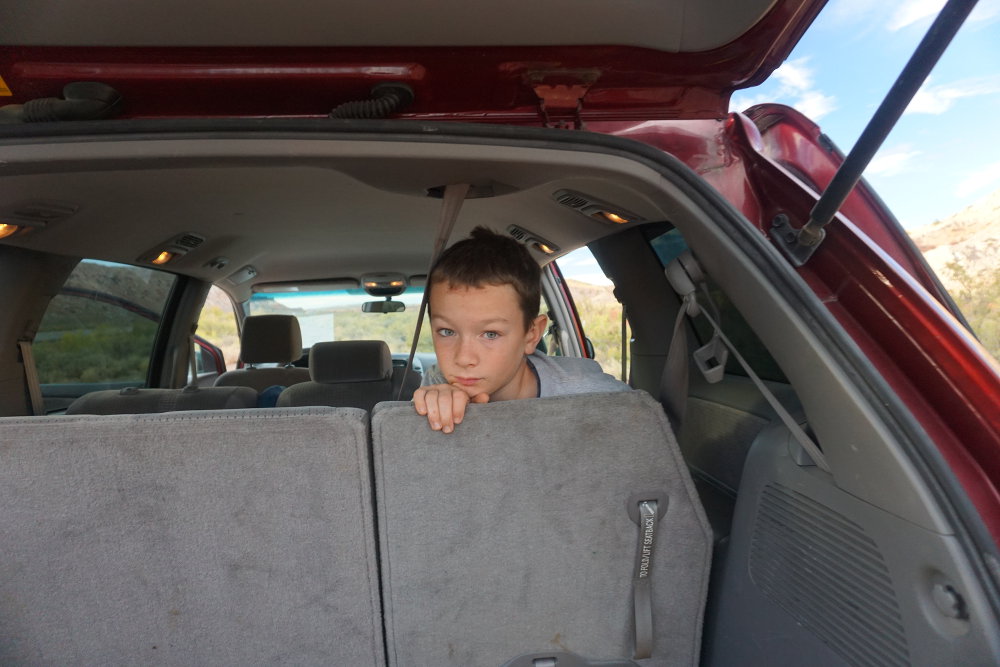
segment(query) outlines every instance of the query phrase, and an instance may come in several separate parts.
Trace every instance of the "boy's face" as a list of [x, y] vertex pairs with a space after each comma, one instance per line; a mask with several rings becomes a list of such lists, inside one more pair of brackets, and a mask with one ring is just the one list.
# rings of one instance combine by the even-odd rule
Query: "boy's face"
[[516, 292], [511, 285], [488, 285], [481, 287], [454, 286], [449, 283], [432, 284], [429, 300], [434, 344], [439, 367], [449, 384], [459, 387], [472, 397], [486, 393], [492, 401], [535, 397], [538, 391], [534, 374], [527, 366], [524, 356], [533, 352], [544, 330], [547, 317], [539, 315], [525, 332], [524, 317]]

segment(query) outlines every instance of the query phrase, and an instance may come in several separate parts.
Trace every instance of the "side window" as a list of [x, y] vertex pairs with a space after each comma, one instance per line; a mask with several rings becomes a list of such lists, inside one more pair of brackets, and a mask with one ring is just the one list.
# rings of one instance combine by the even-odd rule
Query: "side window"
[[560, 258], [558, 263], [571, 293], [585, 335], [593, 348], [594, 358], [606, 373], [627, 381], [622, 375], [621, 359], [622, 335], [622, 306], [613, 294], [614, 284], [606, 277], [589, 249], [584, 246]]
[[84, 259], [79, 263], [50, 304], [42, 320], [33, 346], [37, 369], [47, 410], [60, 410], [75, 398], [90, 391], [145, 385], [152, 351], [160, 320], [175, 280], [173, 275], [150, 269]]
[[[706, 282], [709, 293], [718, 311], [718, 321], [722, 330], [754, 371], [763, 379], [787, 383], [787, 379], [769, 352], [722, 290], [709, 278]], [[678, 231], [674, 229], [652, 239], [650, 243], [664, 267], [687, 248], [686, 243]], [[696, 317], [692, 322], [701, 343], [707, 343], [712, 335], [712, 327], [704, 317]], [[727, 374], [747, 375], [731, 354], [726, 369]]]
[[221, 371], [214, 359], [215, 354], [221, 354], [225, 369], [237, 369], [240, 350], [240, 338], [235, 309], [228, 295], [218, 287], [212, 286], [199, 317], [197, 333], [198, 340], [197, 359], [199, 373], [216, 373]]

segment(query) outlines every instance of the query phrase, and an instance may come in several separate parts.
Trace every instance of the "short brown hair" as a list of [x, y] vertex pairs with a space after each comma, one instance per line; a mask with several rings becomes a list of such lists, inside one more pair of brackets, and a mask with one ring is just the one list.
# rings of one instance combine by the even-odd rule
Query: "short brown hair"
[[469, 238], [461, 240], [444, 251], [433, 266], [428, 282], [428, 290], [436, 284], [447, 283], [457, 286], [477, 288], [486, 285], [510, 285], [516, 292], [525, 320], [526, 331], [540, 312], [540, 291], [541, 269], [526, 247], [512, 238], [494, 232], [481, 225], [472, 230]]

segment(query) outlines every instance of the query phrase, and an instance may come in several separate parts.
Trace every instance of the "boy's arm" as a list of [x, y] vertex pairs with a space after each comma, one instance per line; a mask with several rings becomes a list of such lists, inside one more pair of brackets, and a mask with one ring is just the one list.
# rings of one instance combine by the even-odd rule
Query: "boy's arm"
[[413, 398], [414, 406], [418, 414], [427, 416], [430, 427], [434, 430], [439, 430], [445, 433], [452, 433], [455, 426], [463, 421], [467, 403], [486, 403], [490, 400], [488, 394], [480, 393], [470, 398], [468, 394], [460, 388], [449, 384], [437, 384], [419, 387], [414, 393]]

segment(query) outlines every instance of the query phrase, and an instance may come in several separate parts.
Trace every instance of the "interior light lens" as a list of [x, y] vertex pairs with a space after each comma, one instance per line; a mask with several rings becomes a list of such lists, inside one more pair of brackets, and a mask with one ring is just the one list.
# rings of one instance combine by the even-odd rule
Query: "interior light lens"
[[603, 217], [609, 221], [618, 224], [624, 224], [630, 222], [630, 220], [610, 211], [602, 211]]
[[6, 223], [0, 223], [0, 238], [5, 238], [12, 235], [20, 230], [20, 226]]
[[406, 284], [402, 281], [397, 280], [389, 282], [391, 283], [388, 284], [393, 287], [401, 287], [405, 285]]
[[161, 265], [165, 264], [174, 258], [174, 254], [168, 251], [162, 251], [155, 257], [150, 262], [156, 265]]
[[544, 243], [539, 242], [535, 242], [534, 245], [535, 248], [546, 254], [552, 254], [556, 251], [554, 249]]

